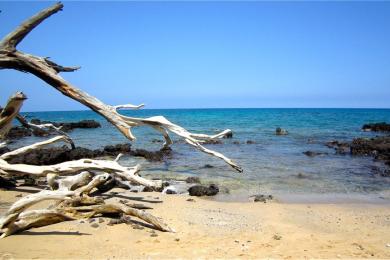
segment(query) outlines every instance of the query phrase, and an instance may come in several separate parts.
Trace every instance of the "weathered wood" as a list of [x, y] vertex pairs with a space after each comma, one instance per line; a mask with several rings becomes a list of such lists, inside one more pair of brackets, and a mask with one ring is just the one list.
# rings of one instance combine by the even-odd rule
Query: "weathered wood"
[[73, 141], [69, 135], [65, 132], [61, 130], [63, 126], [57, 127], [51, 123], [41, 124], [34, 124], [30, 122], [27, 121], [22, 115], [18, 114], [15, 118], [20, 122], [23, 127], [33, 130], [46, 133], [48, 135], [53, 132], [63, 136], [67, 136], [67, 141], [71, 146], [72, 149], [75, 149], [75, 145]]
[[5, 139], [9, 131], [12, 127], [12, 123], [13, 119], [17, 116], [23, 104], [24, 100], [28, 99], [27, 98], [22, 92], [18, 92], [16, 93], [10, 97], [6, 105], [2, 110], [0, 113], [0, 140]]
[[81, 172], [86, 171], [109, 172], [121, 178], [122, 179], [137, 183], [149, 187], [161, 187], [161, 181], [148, 180], [141, 177], [136, 173], [140, 170], [140, 165], [136, 165], [135, 167], [124, 167], [114, 161], [101, 160], [83, 159], [61, 163], [53, 165], [38, 166], [34, 165], [18, 164], [11, 164], [0, 158], [0, 169], [3, 173], [10, 176], [19, 175], [31, 175], [37, 177], [43, 177], [50, 173], [54, 173], [62, 176], [67, 175], [73, 175]]
[[0, 159], [5, 160], [6, 160], [13, 157], [14, 156], [27, 153], [33, 150], [35, 150], [48, 145], [59, 141], [63, 141], [69, 143], [70, 141], [70, 139], [66, 136], [56, 136], [56, 137], [40, 142], [32, 144], [32, 145], [22, 147], [18, 149], [0, 155]]
[[58, 73], [66, 71], [73, 71], [77, 69], [76, 67], [64, 67], [54, 63], [46, 58], [39, 57], [21, 52], [16, 49], [16, 45], [33, 29], [44, 20], [63, 8], [62, 3], [58, 3], [42, 11], [25, 22], [14, 31], [7, 35], [0, 44], [0, 68], [7, 69], [14, 69], [30, 73], [38, 77], [65, 95], [83, 104], [102, 116], [113, 125], [126, 137], [130, 140], [135, 140], [135, 136], [131, 132], [131, 127], [144, 126], [148, 126], [153, 128], [162, 133], [165, 139], [164, 147], [169, 146], [172, 142], [168, 134], [169, 131], [183, 138], [189, 144], [201, 151], [219, 158], [223, 160], [239, 172], [242, 172], [242, 168], [222, 154], [204, 147], [200, 144], [205, 140], [220, 138], [231, 130], [226, 130], [214, 136], [190, 133], [185, 129], [177, 125], [172, 123], [162, 116], [151, 117], [145, 119], [125, 116], [118, 113], [116, 109], [125, 108], [138, 108], [141, 106], [127, 105], [112, 106], [105, 104], [96, 98], [77, 88], [62, 78]]

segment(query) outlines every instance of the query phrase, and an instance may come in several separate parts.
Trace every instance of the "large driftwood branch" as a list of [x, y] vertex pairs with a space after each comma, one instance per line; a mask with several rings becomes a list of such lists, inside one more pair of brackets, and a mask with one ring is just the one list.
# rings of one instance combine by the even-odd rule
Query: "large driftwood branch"
[[161, 181], [156, 181], [148, 180], [137, 175], [140, 168], [139, 164], [134, 167], [125, 167], [114, 161], [101, 160], [83, 159], [65, 162], [53, 165], [47, 165], [41, 166], [21, 164], [10, 164], [3, 159], [0, 158], [0, 169], [2, 173], [10, 176], [17, 175], [29, 175], [37, 177], [43, 177], [54, 173], [62, 176], [65, 175], [73, 175], [84, 171], [88, 171], [109, 172], [123, 179], [149, 187], [161, 187]]
[[14, 118], [18, 115], [19, 111], [23, 104], [23, 101], [26, 100], [26, 96], [21, 92], [16, 93], [10, 97], [6, 105], [2, 110], [0, 114], [0, 140], [5, 138], [9, 131], [12, 127], [12, 122]]
[[183, 138], [187, 142], [199, 150], [206, 153], [217, 157], [223, 160], [239, 172], [243, 172], [241, 168], [231, 160], [220, 153], [207, 149], [201, 145], [202, 141], [216, 138], [220, 138], [225, 131], [219, 134], [212, 136], [191, 133], [179, 126], [172, 123], [162, 116], [148, 118], [144, 119], [124, 116], [118, 113], [116, 109], [123, 108], [134, 108], [137, 106], [124, 105], [116, 106], [112, 106], [105, 104], [96, 98], [77, 88], [62, 78], [58, 73], [64, 71], [73, 71], [78, 68], [63, 67], [45, 58], [39, 57], [21, 52], [16, 49], [16, 45], [32, 30], [41, 22], [63, 8], [62, 3], [58, 3], [42, 11], [25, 22], [14, 31], [7, 35], [0, 44], [0, 68], [5, 69], [14, 69], [31, 73], [38, 77], [65, 95], [83, 104], [104, 117], [112, 124], [126, 137], [130, 140], [136, 140], [131, 131], [131, 127], [144, 126], [149, 126], [157, 130], [162, 133], [165, 139], [164, 147], [168, 147], [172, 142], [168, 135], [168, 131], [172, 132]]
[[[44, 191], [29, 195], [21, 199], [13, 204], [0, 221], [0, 228], [3, 233], [1, 239], [12, 234], [34, 227], [40, 227], [64, 221], [82, 218], [89, 218], [98, 215], [121, 213], [128, 215], [137, 217], [152, 225], [157, 229], [162, 231], [175, 232], [169, 226], [159, 219], [149, 213], [142, 210], [136, 209], [126, 205], [106, 204], [102, 201], [93, 198], [85, 197], [80, 197], [81, 193], [88, 192], [98, 184], [106, 180], [108, 174], [95, 176], [87, 185], [73, 191], [68, 190]], [[24, 211], [28, 208], [44, 200], [59, 200], [67, 203], [58, 203], [55, 208], [51, 207], [50, 209]], [[82, 202], [86, 199], [86, 203]], [[88, 204], [90, 206], [82, 206]]]
[[69, 143], [70, 141], [70, 139], [66, 136], [56, 136], [56, 137], [40, 142], [32, 144], [32, 145], [22, 147], [18, 149], [0, 155], [0, 159], [6, 160], [11, 158], [14, 156], [24, 154], [29, 152], [40, 148], [59, 141], [63, 141]]

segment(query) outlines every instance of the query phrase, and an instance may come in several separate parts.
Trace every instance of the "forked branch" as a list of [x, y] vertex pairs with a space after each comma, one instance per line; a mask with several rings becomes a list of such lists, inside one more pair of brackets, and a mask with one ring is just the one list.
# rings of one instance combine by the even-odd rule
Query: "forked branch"
[[25, 22], [14, 31], [7, 35], [0, 44], [0, 69], [13, 69], [31, 73], [44, 81], [65, 95], [83, 104], [102, 116], [112, 124], [126, 137], [130, 140], [135, 140], [135, 136], [131, 132], [131, 127], [144, 126], [148, 126], [153, 128], [162, 133], [165, 139], [164, 148], [168, 147], [172, 142], [168, 134], [169, 131], [183, 138], [189, 144], [203, 152], [217, 157], [223, 160], [239, 172], [242, 172], [242, 168], [222, 154], [203, 147], [201, 143], [205, 140], [220, 138], [230, 130], [224, 131], [214, 136], [191, 133], [185, 129], [177, 125], [172, 123], [165, 118], [161, 116], [152, 117], [144, 119], [125, 116], [118, 113], [116, 109], [125, 108], [138, 108], [142, 106], [125, 105], [113, 106], [105, 104], [96, 98], [77, 88], [62, 78], [58, 73], [61, 72], [74, 71], [78, 67], [63, 67], [45, 58], [40, 57], [24, 53], [16, 50], [17, 44], [33, 29], [45, 19], [49, 17], [63, 8], [62, 3], [58, 3], [42, 11]]

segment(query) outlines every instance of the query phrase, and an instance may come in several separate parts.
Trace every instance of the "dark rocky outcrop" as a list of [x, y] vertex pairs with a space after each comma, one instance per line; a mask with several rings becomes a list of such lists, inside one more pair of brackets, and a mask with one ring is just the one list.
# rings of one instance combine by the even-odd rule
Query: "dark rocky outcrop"
[[209, 186], [200, 185], [196, 185], [189, 188], [188, 191], [191, 197], [192, 196], [212, 196], [216, 195], [219, 191], [219, 190], [218, 186], [214, 184], [210, 184]]
[[148, 160], [153, 161], [162, 161], [166, 158], [170, 158], [172, 154], [172, 149], [170, 148], [166, 148], [156, 151], [149, 151], [142, 149], [131, 150], [129, 153], [133, 156], [143, 157]]
[[336, 150], [336, 154], [343, 154], [341, 155], [349, 154], [350, 152], [350, 144], [346, 142], [341, 142], [334, 140], [333, 141], [327, 142], [325, 145], [330, 148], [334, 148]]
[[379, 122], [381, 123], [375, 123], [367, 124], [363, 125], [362, 130], [365, 131], [385, 132], [390, 132], [390, 124], [383, 122]]
[[385, 161], [386, 165], [390, 165], [390, 136], [379, 136], [381, 137], [369, 138], [371, 139], [365, 138], [358, 138], [353, 140], [351, 144], [351, 154], [354, 155], [368, 155], [373, 156], [376, 158], [374, 159]]
[[86, 148], [80, 147], [76, 147], [75, 149], [71, 149], [66, 146], [57, 147], [45, 148], [34, 150], [26, 154], [15, 156], [7, 160], [8, 162], [13, 164], [20, 163], [35, 165], [50, 165], [72, 160], [76, 160], [84, 158], [94, 158], [106, 156], [115, 156], [121, 153], [130, 155], [135, 156], [140, 156], [145, 158], [149, 160], [155, 160], [160, 161], [171, 154], [171, 150], [166, 149], [157, 151], [148, 151], [140, 149], [132, 150], [131, 148], [131, 144], [118, 144], [116, 145], [112, 145], [106, 146], [102, 149], [92, 150]]
[[32, 136], [32, 131], [29, 129], [23, 127], [15, 126], [17, 127], [12, 127], [7, 135], [7, 138], [12, 139], [22, 138], [23, 137]]
[[54, 125], [54, 126], [58, 127], [62, 126], [61, 130], [67, 132], [72, 130], [76, 128], [81, 128], [86, 129], [93, 128], [97, 128], [101, 127], [100, 123], [96, 121], [92, 120], [82, 120], [78, 122], [59, 122], [61, 123], [56, 122], [46, 121], [42, 121], [38, 119], [33, 119], [32, 118], [31, 123], [36, 124], [45, 124], [49, 123]]
[[302, 153], [306, 155], [306, 156], [313, 157], [321, 155], [326, 155], [329, 153], [321, 152], [310, 151], [306, 151]]
[[[78, 122], [60, 123], [48, 121], [42, 121], [38, 119], [33, 119], [32, 118], [31, 123], [36, 124], [45, 124], [49, 123], [52, 124], [57, 127], [62, 126], [61, 130], [67, 132], [71, 131], [76, 128], [96, 128], [101, 127], [100, 123], [93, 120], [83, 120]], [[48, 136], [50, 133], [46, 131], [39, 129], [30, 129], [23, 126], [14, 126], [16, 127], [12, 127], [7, 136], [10, 139], [16, 139], [24, 137], [32, 136], [36, 136], [41, 137]]]
[[206, 140], [201, 143], [203, 144], [223, 144], [223, 142], [221, 140], [217, 139], [209, 139], [211, 140]]

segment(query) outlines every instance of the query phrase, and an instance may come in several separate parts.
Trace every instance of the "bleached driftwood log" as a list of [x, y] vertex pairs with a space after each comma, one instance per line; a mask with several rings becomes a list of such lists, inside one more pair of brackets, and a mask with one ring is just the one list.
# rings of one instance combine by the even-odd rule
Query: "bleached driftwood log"
[[63, 3], [56, 3], [56, 4], [42, 11], [24, 22], [12, 32], [5, 36], [0, 43], [0, 68], [7, 69], [13, 69], [31, 73], [43, 80], [63, 94], [85, 105], [108, 120], [112, 124], [126, 137], [130, 140], [135, 140], [135, 136], [131, 132], [131, 127], [144, 126], [149, 126], [162, 133], [165, 139], [164, 148], [168, 147], [172, 142], [168, 134], [169, 131], [183, 138], [189, 144], [201, 151], [219, 158], [223, 160], [241, 173], [243, 169], [231, 160], [220, 153], [206, 148], [201, 145], [202, 141], [218, 138], [231, 131], [227, 130], [214, 136], [190, 133], [185, 129], [177, 125], [172, 123], [162, 116], [151, 117], [145, 119], [125, 116], [118, 113], [116, 109], [125, 108], [139, 108], [139, 106], [127, 105], [112, 106], [105, 104], [96, 98], [77, 88], [62, 78], [58, 73], [61, 72], [69, 72], [77, 70], [80, 67], [63, 67], [47, 59], [29, 54], [23, 53], [15, 48], [24, 38], [30, 32], [43, 21], [63, 8]]
[[14, 156], [24, 154], [36, 149], [38, 149], [42, 147], [59, 141], [63, 141], [68, 143], [71, 142], [69, 138], [66, 136], [56, 136], [56, 137], [40, 142], [32, 144], [32, 145], [22, 147], [18, 149], [0, 155], [0, 159], [6, 160]]
[[[82, 193], [88, 193], [98, 185], [106, 180], [109, 175], [105, 174], [96, 176], [86, 185], [75, 190], [42, 191], [37, 193], [26, 196], [13, 204], [0, 221], [0, 229], [4, 233], [0, 236], [3, 238], [12, 234], [34, 227], [40, 227], [64, 221], [82, 218], [89, 218], [98, 215], [121, 213], [128, 215], [137, 217], [146, 222], [152, 225], [157, 229], [163, 231], [174, 232], [170, 227], [159, 219], [147, 212], [124, 205], [106, 204], [101, 200], [98, 205], [83, 206], [81, 202], [83, 201]], [[60, 203], [54, 208], [39, 210], [24, 211], [28, 208], [44, 200], [59, 200], [67, 203]], [[91, 199], [87, 199], [88, 203], [93, 204], [97, 203], [97, 200]], [[73, 207], [72, 204], [81, 205], [80, 207]]]
[[122, 166], [114, 161], [101, 160], [83, 159], [61, 163], [53, 165], [48, 165], [40, 166], [21, 164], [11, 164], [0, 158], [0, 170], [5, 174], [9, 176], [18, 175], [29, 175], [37, 177], [43, 177], [50, 173], [54, 173], [62, 176], [67, 175], [73, 175], [84, 171], [88, 171], [109, 172], [123, 179], [149, 187], [161, 187], [161, 181], [156, 181], [148, 180], [137, 175], [137, 173], [141, 166], [129, 167]]
[[27, 121], [22, 115], [18, 114], [17, 116], [16, 114], [16, 119], [20, 122], [23, 127], [33, 130], [46, 133], [48, 135], [52, 133], [56, 133], [63, 136], [66, 136], [67, 138], [68, 143], [70, 144], [72, 149], [74, 149], [75, 145], [73, 141], [69, 135], [65, 132], [61, 130], [62, 126], [57, 127], [54, 125], [50, 123], [40, 124], [34, 124], [30, 122]]
[[12, 123], [13, 119], [17, 116], [23, 104], [24, 100], [26, 100], [26, 96], [21, 92], [16, 93], [10, 97], [6, 105], [2, 110], [0, 113], [0, 140], [4, 139], [12, 127]]

